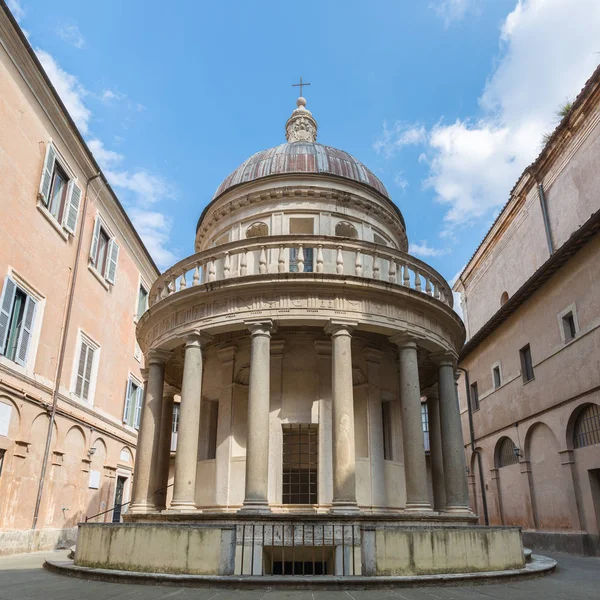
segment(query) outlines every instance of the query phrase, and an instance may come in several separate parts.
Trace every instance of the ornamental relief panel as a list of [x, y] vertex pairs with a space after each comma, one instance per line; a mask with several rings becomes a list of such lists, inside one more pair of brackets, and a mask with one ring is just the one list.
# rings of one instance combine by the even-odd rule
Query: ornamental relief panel
[[[277, 295], [231, 296], [182, 308], [162, 317], [158, 314], [142, 324], [140, 344], [144, 351], [164, 343], [171, 339], [183, 336], [192, 327], [205, 327], [210, 331], [210, 327], [231, 326], [232, 321], [242, 324], [245, 319], [260, 317], [272, 318], [281, 322], [283, 327], [287, 318], [305, 317], [309, 320], [325, 321], [331, 318], [346, 318], [378, 328], [386, 335], [392, 335], [395, 330], [409, 330], [449, 349], [458, 350], [460, 338], [459, 326], [452, 327], [450, 317], [439, 316], [444, 323], [413, 307], [403, 303], [383, 300], [363, 299], [359, 295], [348, 292], [344, 295], [323, 292], [306, 294], [297, 293]], [[389, 333], [382, 331], [389, 329]]]

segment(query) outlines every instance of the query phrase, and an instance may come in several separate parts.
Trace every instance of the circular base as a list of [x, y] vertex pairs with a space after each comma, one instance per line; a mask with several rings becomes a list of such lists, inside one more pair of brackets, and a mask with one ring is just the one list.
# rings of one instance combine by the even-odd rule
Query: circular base
[[246, 588], [264, 589], [269, 588], [306, 589], [397, 588], [404, 587], [454, 585], [493, 583], [540, 576], [554, 572], [557, 564], [554, 559], [534, 554], [524, 568], [501, 571], [492, 571], [473, 573], [460, 573], [412, 576], [392, 576], [388, 577], [372, 576], [243, 576], [216, 576], [182, 575], [111, 570], [76, 566], [72, 561], [45, 561], [44, 568], [57, 573], [78, 578], [123, 583], [177, 586], [181, 587]]

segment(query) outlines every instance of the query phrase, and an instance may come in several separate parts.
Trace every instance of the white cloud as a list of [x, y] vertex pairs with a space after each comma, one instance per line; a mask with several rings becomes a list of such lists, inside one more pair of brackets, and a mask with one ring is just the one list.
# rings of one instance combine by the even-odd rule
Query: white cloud
[[123, 96], [123, 95], [110, 89], [105, 89], [102, 93], [100, 97], [100, 98], [103, 102], [108, 103], [113, 100], [118, 100], [124, 97]]
[[176, 262], [177, 258], [175, 254], [167, 248], [169, 241], [172, 224], [170, 219], [163, 214], [158, 212], [149, 211], [136, 207], [128, 211], [134, 225], [147, 248], [159, 267], [164, 269]]
[[[453, 291], [453, 307], [456, 313], [464, 320], [464, 316], [461, 302], [462, 298], [461, 294]], [[466, 263], [456, 274], [449, 282], [451, 288], [452, 288], [466, 267]]]
[[[459, 119], [450, 124], [438, 123], [425, 134], [426, 152], [418, 160], [430, 166], [425, 185], [434, 190], [437, 200], [448, 207], [444, 236], [452, 236], [455, 227], [486, 216], [506, 203], [510, 191], [523, 171], [536, 157], [541, 149], [542, 135], [556, 125], [556, 109], [567, 97], [575, 98], [597, 65], [600, 47], [597, 33], [600, 28], [600, 3], [596, 0], [578, 0], [576, 11], [571, 3], [560, 0], [520, 0], [504, 21], [500, 34], [500, 57], [479, 99], [481, 116]], [[458, 11], [462, 3], [446, 3], [446, 8]], [[389, 130], [384, 127], [383, 140], [390, 140]]]
[[7, 4], [11, 12], [15, 18], [18, 22], [25, 16], [25, 12], [21, 5], [19, 0], [7, 0]]
[[394, 179], [394, 183], [404, 192], [409, 185], [409, 184], [408, 180], [403, 176], [402, 172], [400, 172], [395, 175]]
[[105, 149], [103, 142], [96, 138], [87, 141], [88, 146], [92, 152], [95, 158], [103, 170], [105, 170], [117, 163], [121, 162], [124, 159], [123, 155], [111, 150]]
[[145, 207], [165, 199], [173, 198], [174, 194], [172, 189], [164, 179], [145, 170], [141, 169], [132, 171], [109, 169], [105, 171], [107, 178], [113, 186], [131, 191], [136, 195], [136, 203], [140, 206]]
[[477, 0], [436, 0], [430, 4], [430, 8], [434, 10], [437, 15], [444, 20], [445, 26], [448, 27], [453, 22], [463, 19], [467, 13], [477, 8]]
[[399, 150], [404, 146], [420, 144], [425, 141], [427, 134], [425, 127], [419, 124], [407, 124], [397, 120], [390, 129], [385, 121], [383, 125], [383, 131], [373, 145], [374, 150], [379, 154], [383, 154], [386, 158], [390, 158]]
[[434, 248], [428, 245], [426, 241], [423, 240], [419, 243], [409, 243], [409, 253], [416, 256], [425, 257], [431, 257], [440, 256], [448, 253], [450, 251], [447, 249]]
[[69, 44], [79, 49], [83, 48], [85, 44], [85, 39], [81, 32], [76, 24], [72, 23], [64, 23], [57, 28], [57, 33], [59, 37]]
[[85, 105], [83, 99], [88, 93], [75, 76], [68, 73], [61, 68], [50, 54], [38, 48], [35, 51], [44, 69], [77, 126], [83, 135], [88, 134], [88, 127], [91, 116], [91, 112]]

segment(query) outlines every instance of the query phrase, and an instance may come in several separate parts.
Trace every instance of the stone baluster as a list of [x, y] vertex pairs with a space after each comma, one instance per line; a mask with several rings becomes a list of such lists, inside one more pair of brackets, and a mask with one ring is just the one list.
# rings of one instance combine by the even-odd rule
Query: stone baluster
[[261, 246], [261, 248], [259, 258], [259, 273], [262, 274], [266, 274], [267, 272], [267, 263], [265, 246]]
[[194, 271], [192, 282], [192, 286], [196, 286], [199, 284], [200, 280], [200, 268], [199, 264], [196, 264]]
[[231, 266], [231, 262], [229, 250], [224, 253], [224, 260], [223, 275], [224, 279], [226, 279], [230, 277]]
[[377, 279], [377, 281], [380, 277], [380, 270], [379, 257], [377, 252], [373, 252], [373, 264], [372, 275], [373, 279]]
[[363, 269], [362, 262], [362, 255], [359, 249], [356, 251], [355, 268], [355, 275], [359, 277], [362, 276]]
[[410, 287], [410, 276], [408, 264], [405, 263], [403, 267], [403, 282], [402, 282], [405, 287]]
[[425, 279], [425, 293], [429, 295], [432, 295], [432, 287], [430, 279], [427, 276]]
[[270, 344], [273, 325], [272, 320], [255, 320], [246, 323], [251, 333], [251, 344], [250, 375], [248, 397], [245, 494], [243, 512], [263, 512], [269, 510], [268, 497], [269, 424], [270, 404]]
[[240, 263], [240, 276], [246, 276], [247, 274], [247, 249], [243, 248], [241, 252]]
[[180, 278], [179, 291], [186, 289], [187, 285], [186, 276], [186, 269], [183, 269]]
[[421, 291], [422, 285], [421, 281], [421, 277], [418, 269], [416, 267], [414, 270], [415, 284], [414, 289], [417, 291]]
[[342, 247], [338, 245], [337, 249], [336, 260], [336, 273], [339, 274], [343, 274], [344, 268], [344, 262], [343, 258]]
[[304, 272], [304, 257], [303, 244], [299, 244], [299, 248], [297, 258], [297, 264], [298, 272], [300, 273]]
[[280, 273], [284, 273], [285, 271], [285, 247], [282, 245], [279, 246], [278, 263], [278, 272]]
[[317, 247], [316, 271], [318, 273], [323, 273], [324, 271], [323, 247], [320, 243]]
[[208, 263], [208, 281], [213, 283], [216, 279], [216, 269], [215, 260], [212, 256]]
[[397, 268], [396, 263], [394, 259], [390, 259], [389, 264], [388, 279], [390, 283], [396, 283], [396, 270]]

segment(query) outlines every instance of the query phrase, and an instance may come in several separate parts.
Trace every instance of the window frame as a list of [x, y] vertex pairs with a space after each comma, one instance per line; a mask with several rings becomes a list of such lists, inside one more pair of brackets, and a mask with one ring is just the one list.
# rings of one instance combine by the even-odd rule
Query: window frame
[[[77, 402], [94, 407], [94, 402], [101, 349], [100, 345], [80, 328], [78, 328], [76, 347], [73, 359], [70, 393], [71, 398]], [[84, 343], [93, 350], [93, 354], [88, 393], [88, 398], [84, 398], [76, 393], [82, 347]]]
[[[558, 313], [557, 317], [560, 335], [563, 344], [568, 344], [578, 338], [579, 334], [579, 326], [575, 302]], [[572, 337], [567, 336], [565, 321], [571, 315], [573, 326], [573, 333]]]
[[[127, 381], [122, 420], [124, 425], [133, 429], [139, 430], [141, 423], [141, 415], [144, 397], [144, 386], [142, 382], [130, 372]], [[132, 385], [136, 385], [137, 391], [136, 396], [133, 403], [129, 403], [129, 399], [131, 396], [130, 390]]]
[[[149, 298], [150, 286], [147, 285], [140, 275], [138, 289], [138, 293], [136, 297], [136, 301], [134, 315], [134, 322], [137, 323], [143, 314], [148, 310], [149, 306]], [[139, 309], [140, 301], [140, 292], [143, 290], [145, 293], [145, 306], [144, 310], [140, 313]]]
[[471, 412], [477, 412], [480, 408], [479, 394], [478, 389], [478, 384], [476, 380], [470, 384], [469, 388], [469, 399], [471, 407]]
[[[88, 260], [88, 268], [106, 289], [115, 284], [120, 250], [120, 246], [116, 240], [115, 235], [99, 212], [97, 212], [94, 222]], [[102, 269], [98, 268], [98, 263], [100, 247], [100, 238], [102, 231], [107, 236], [108, 240], [106, 247], [106, 254], [104, 260], [104, 264]]]
[[[524, 385], [535, 379], [535, 370], [534, 370], [530, 344], [528, 343], [519, 350], [521, 366], [521, 372]], [[531, 373], [531, 377], [527, 376], [529, 375], [528, 370], [530, 369]]]
[[[492, 365], [491, 369], [492, 379], [492, 386], [494, 390], [499, 389], [503, 384], [503, 378], [501, 362], [498, 361]], [[498, 376], [496, 381], [496, 372]]]
[[170, 451], [175, 452], [177, 448], [178, 430], [179, 426], [180, 410], [180, 402], [173, 402], [173, 417], [171, 429], [171, 434]]

